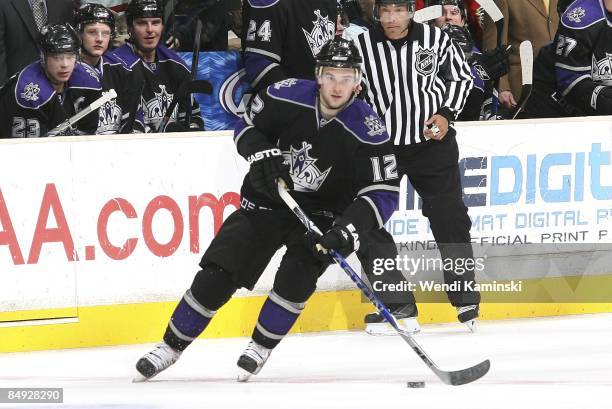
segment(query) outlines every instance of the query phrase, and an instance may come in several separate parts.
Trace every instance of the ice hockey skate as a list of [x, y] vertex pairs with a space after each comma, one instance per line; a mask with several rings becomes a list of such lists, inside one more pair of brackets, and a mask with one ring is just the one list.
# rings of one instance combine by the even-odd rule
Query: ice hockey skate
[[138, 374], [134, 377], [133, 382], [142, 382], [152, 378], [176, 362], [180, 356], [182, 352], [174, 349], [165, 343], [161, 343], [156, 345], [155, 349], [148, 353], [138, 360], [136, 367]]
[[[420, 332], [420, 326], [417, 319], [418, 311], [415, 304], [408, 304], [395, 309], [391, 313], [396, 319], [400, 327], [410, 334], [415, 334]], [[371, 335], [395, 335], [396, 333], [395, 329], [378, 313], [367, 314], [364, 319], [366, 326], [365, 332]]]
[[272, 349], [266, 348], [251, 340], [247, 347], [238, 360], [237, 364], [239, 368], [239, 371], [237, 379], [240, 382], [247, 382], [251, 376], [258, 374], [264, 365], [272, 351]]
[[479, 305], [469, 305], [467, 306], [457, 307], [457, 311], [458, 315], [457, 315], [459, 322], [464, 323], [468, 327], [471, 332], [476, 332], [476, 320], [479, 316]]

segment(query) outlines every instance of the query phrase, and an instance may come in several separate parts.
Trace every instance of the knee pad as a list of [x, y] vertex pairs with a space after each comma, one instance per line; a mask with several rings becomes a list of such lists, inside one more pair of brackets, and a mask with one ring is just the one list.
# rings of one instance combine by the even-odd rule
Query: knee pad
[[228, 301], [238, 288], [231, 279], [231, 275], [220, 267], [215, 264], [208, 264], [196, 274], [190, 289], [193, 296], [201, 305], [211, 310], [216, 311]]

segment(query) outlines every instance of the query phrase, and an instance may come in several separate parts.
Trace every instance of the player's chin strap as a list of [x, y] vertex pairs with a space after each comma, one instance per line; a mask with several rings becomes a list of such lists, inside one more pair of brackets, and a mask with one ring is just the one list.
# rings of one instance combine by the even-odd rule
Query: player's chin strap
[[[374, 305], [385, 319], [395, 330], [410, 346], [413, 350], [423, 361], [439, 378], [443, 382], [450, 385], [460, 385], [472, 382], [480, 378], [486, 374], [490, 367], [490, 361], [486, 360], [472, 367], [454, 371], [444, 371], [439, 368], [425, 352], [421, 346], [417, 343], [411, 335], [400, 328], [396, 320], [385, 305], [370, 290], [360, 277], [350, 266], [344, 257], [332, 248], [329, 253], [342, 270], [346, 273], [362, 292]], [[289, 193], [283, 180], [279, 178], [278, 182], [278, 190], [281, 198], [303, 224], [309, 232], [321, 236], [322, 232], [319, 229], [306, 214], [299, 205]]]

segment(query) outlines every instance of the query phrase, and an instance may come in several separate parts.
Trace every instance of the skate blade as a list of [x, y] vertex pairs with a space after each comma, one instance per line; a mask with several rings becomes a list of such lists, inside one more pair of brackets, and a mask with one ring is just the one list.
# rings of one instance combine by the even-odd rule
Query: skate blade
[[243, 369], [239, 368], [239, 372], [237, 376], [237, 381], [240, 382], [247, 382], [253, 374]]
[[146, 381], [150, 378], [148, 378], [137, 372], [137, 374], [133, 376], [132, 383], [141, 383]]
[[[385, 323], [371, 323], [367, 324], [365, 331], [371, 335], [376, 335], [389, 336], [398, 334], [396, 330], [388, 323], [384, 322]], [[420, 332], [420, 326], [415, 318], [409, 318], [407, 319], [398, 320], [398, 323], [401, 329], [410, 334], [414, 335]]]
[[467, 326], [471, 333], [475, 333], [476, 331], [476, 320], [470, 320], [466, 322], [465, 323], [466, 327]]

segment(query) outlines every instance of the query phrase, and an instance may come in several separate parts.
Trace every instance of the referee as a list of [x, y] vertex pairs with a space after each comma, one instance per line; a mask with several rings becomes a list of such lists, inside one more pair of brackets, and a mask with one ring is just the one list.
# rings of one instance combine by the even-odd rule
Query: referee
[[[458, 160], [459, 155], [455, 129], [450, 126], [464, 105], [473, 85], [470, 69], [461, 50], [453, 45], [449, 37], [438, 28], [413, 22], [415, 0], [375, 0], [373, 16], [378, 23], [372, 30], [358, 35], [356, 42], [363, 57], [363, 93], [367, 101], [384, 121], [394, 144], [400, 173], [405, 174], [423, 201], [422, 213], [429, 219], [431, 229], [444, 261], [451, 260], [453, 265], [473, 257], [470, 236], [471, 221], [463, 202]], [[459, 321], [467, 324], [472, 331], [479, 313], [480, 293], [472, 291], [447, 292], [451, 304], [457, 309]], [[475, 282], [474, 268], [454, 271], [444, 268], [444, 279], [447, 284], [458, 282]], [[405, 292], [406, 308], [416, 311], [413, 294]], [[365, 321], [369, 326], [383, 321], [378, 314], [368, 314]], [[388, 240], [381, 233], [378, 244]]]

